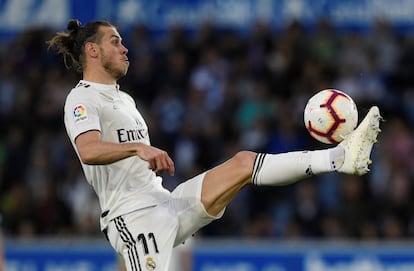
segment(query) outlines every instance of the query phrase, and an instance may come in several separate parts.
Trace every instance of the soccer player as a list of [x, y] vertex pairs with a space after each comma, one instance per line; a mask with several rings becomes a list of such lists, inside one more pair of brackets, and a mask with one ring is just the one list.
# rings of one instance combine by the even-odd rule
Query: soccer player
[[338, 146], [324, 150], [306, 151], [299, 151], [277, 154], [256, 153], [249, 151], [240, 151], [227, 161], [180, 184], [171, 192], [162, 187], [162, 178], [156, 174], [164, 172], [174, 175], [174, 163], [167, 152], [151, 145], [147, 126], [134, 101], [126, 92], [122, 91], [116, 81], [127, 73], [129, 63], [127, 55], [128, 49], [123, 45], [121, 35], [111, 23], [104, 21], [96, 21], [81, 25], [78, 20], [69, 20], [66, 32], [58, 32], [48, 43], [50, 48], [54, 49], [63, 56], [66, 66], [82, 73], [83, 78], [68, 94], [64, 108], [64, 120], [67, 133], [80, 160], [87, 180], [93, 187], [99, 199], [102, 213], [100, 220], [101, 229], [106, 235], [113, 248], [124, 258], [127, 270], [168, 270], [173, 247], [177, 246], [202, 227], [222, 216], [227, 205], [244, 186], [251, 185], [262, 185], [271, 186], [286, 185], [313, 175], [336, 171], [348, 174], [362, 175], [368, 172], [370, 154], [379, 132], [379, 121], [381, 117], [377, 107], [372, 107], [357, 129], [348, 136]]

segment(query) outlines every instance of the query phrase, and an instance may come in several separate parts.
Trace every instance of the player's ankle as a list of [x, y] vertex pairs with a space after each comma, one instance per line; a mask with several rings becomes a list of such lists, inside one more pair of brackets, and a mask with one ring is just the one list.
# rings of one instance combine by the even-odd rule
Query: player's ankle
[[336, 170], [340, 168], [341, 168], [344, 163], [345, 155], [345, 150], [341, 145], [340, 147], [339, 145], [335, 147], [328, 150], [330, 150], [329, 154], [330, 158], [331, 168], [332, 170]]

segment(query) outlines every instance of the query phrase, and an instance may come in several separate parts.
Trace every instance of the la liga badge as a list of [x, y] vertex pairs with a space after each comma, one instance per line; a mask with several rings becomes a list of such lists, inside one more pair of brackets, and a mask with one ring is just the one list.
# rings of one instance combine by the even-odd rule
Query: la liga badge
[[74, 107], [73, 112], [74, 121], [75, 123], [79, 123], [80, 122], [88, 119], [87, 112], [86, 113], [86, 108], [83, 104], [79, 104]]

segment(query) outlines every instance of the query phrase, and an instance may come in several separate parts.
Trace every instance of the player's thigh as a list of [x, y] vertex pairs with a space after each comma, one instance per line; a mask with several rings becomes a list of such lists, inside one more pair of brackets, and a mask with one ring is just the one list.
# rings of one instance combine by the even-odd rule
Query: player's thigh
[[168, 208], [168, 204], [162, 204], [157, 206], [147, 208], [130, 213], [116, 218], [111, 221], [108, 227], [108, 237], [111, 244], [119, 254], [123, 256], [125, 262], [125, 266], [128, 271], [149, 270], [167, 270], [170, 262], [174, 241], [176, 237], [178, 226], [178, 221], [176, 215]]
[[201, 200], [202, 187], [206, 172], [182, 183], [172, 191], [172, 198], [170, 202], [172, 210], [173, 208], [177, 215], [179, 226], [177, 235], [174, 246], [178, 245], [185, 241], [189, 237], [196, 232], [202, 227], [219, 218], [223, 215], [224, 209], [218, 215], [214, 216], [208, 214]]

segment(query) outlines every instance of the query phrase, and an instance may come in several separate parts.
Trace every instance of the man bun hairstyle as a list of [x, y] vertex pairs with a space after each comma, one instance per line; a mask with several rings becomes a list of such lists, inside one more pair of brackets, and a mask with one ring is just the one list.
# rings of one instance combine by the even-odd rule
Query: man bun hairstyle
[[72, 33], [72, 32], [76, 32], [80, 27], [81, 25], [80, 21], [76, 19], [73, 19], [69, 21], [67, 25], [67, 30]]
[[99, 26], [104, 26], [113, 27], [113, 25], [106, 21], [100, 21], [100, 20], [87, 23], [86, 25], [82, 25], [80, 21], [76, 19], [72, 19], [68, 21], [67, 28], [67, 32], [57, 32], [54, 37], [47, 42], [49, 49], [54, 49], [57, 53], [62, 55], [65, 65], [68, 69], [72, 69], [78, 72], [82, 72], [85, 64], [85, 59], [84, 46], [88, 42], [100, 43], [101, 35], [99, 31]]

